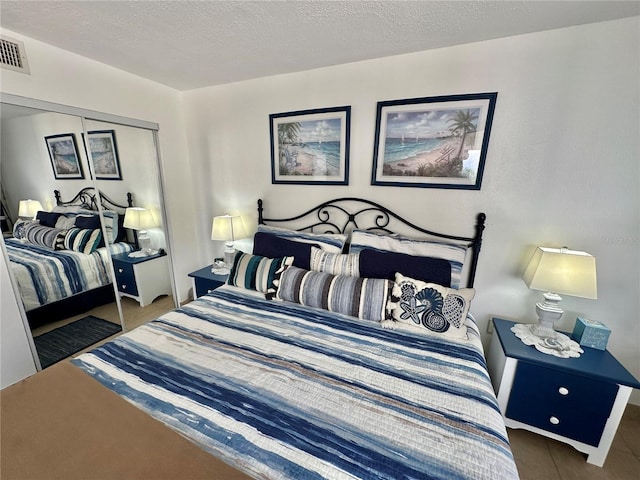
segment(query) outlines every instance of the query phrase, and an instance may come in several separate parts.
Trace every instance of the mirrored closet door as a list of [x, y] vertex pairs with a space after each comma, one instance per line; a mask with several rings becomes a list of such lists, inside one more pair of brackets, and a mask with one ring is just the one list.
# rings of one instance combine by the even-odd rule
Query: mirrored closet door
[[175, 307], [169, 251], [164, 228], [165, 224], [161, 185], [159, 181], [156, 130], [96, 120], [101, 115], [90, 112], [91, 117], [67, 113], [77, 109], [45, 103], [48, 108], [38, 108], [43, 102], [17, 99], [3, 94], [1, 109], [1, 138], [0, 175], [2, 208], [3, 254], [7, 255], [15, 293], [24, 307], [25, 324], [32, 333], [39, 361], [43, 368], [125, 329], [129, 330]]
[[91, 175], [100, 194], [111, 201], [127, 202], [127, 207], [121, 219], [120, 229], [125, 237], [118, 243], [112, 246], [112, 263], [117, 291], [122, 310], [123, 325], [126, 330], [130, 330], [158, 316], [175, 307], [164, 217], [163, 198], [159, 174], [155, 132], [151, 130], [85, 118], [84, 125], [86, 131], [85, 144], [90, 161]]

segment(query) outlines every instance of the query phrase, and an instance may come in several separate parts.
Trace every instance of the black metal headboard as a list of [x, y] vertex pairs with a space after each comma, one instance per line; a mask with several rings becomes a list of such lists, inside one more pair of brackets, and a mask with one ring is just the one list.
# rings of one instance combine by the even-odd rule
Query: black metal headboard
[[482, 213], [477, 213], [473, 236], [464, 236], [445, 234], [426, 229], [416, 225], [387, 208], [373, 201], [352, 197], [344, 197], [324, 202], [298, 215], [286, 218], [269, 218], [264, 216], [263, 199], [258, 199], [258, 224], [279, 224], [300, 231], [318, 231], [324, 233], [347, 233], [354, 229], [359, 229], [390, 234], [398, 232], [394, 228], [394, 224], [407, 227], [414, 233], [418, 233], [436, 239], [448, 240], [468, 247], [471, 251], [470, 262], [467, 279], [467, 286], [472, 287], [474, 283], [477, 265], [482, 242], [482, 238], [485, 227], [486, 215]]
[[59, 190], [54, 190], [56, 205], [61, 206], [77, 205], [90, 210], [98, 211], [98, 201], [101, 201], [102, 208], [106, 210], [113, 210], [123, 214], [127, 207], [133, 207], [133, 194], [127, 191], [127, 205], [122, 205], [115, 202], [103, 193], [98, 191], [92, 187], [85, 187], [80, 190], [70, 201], [63, 201]]

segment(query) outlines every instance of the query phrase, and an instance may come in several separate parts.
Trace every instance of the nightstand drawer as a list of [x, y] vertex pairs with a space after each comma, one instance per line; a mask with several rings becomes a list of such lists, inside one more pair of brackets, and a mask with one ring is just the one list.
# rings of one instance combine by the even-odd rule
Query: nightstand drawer
[[556, 370], [519, 362], [517, 368], [505, 416], [543, 429], [597, 447], [618, 391], [618, 385], [580, 376], [569, 374]]
[[527, 404], [519, 403], [513, 408], [507, 407], [507, 417], [542, 429], [592, 446], [598, 446], [608, 417], [593, 415], [568, 409], [560, 409], [531, 401]]
[[114, 266], [117, 285], [119, 291], [133, 295], [138, 295], [138, 293], [134, 271], [134, 265], [122, 262], [114, 261]]
[[610, 411], [618, 391], [618, 385], [582, 376], [570, 374], [550, 368], [534, 365], [524, 362], [518, 362], [517, 368], [510, 398], [526, 404], [538, 401], [546, 405], [575, 410], [586, 413], [599, 414]]
[[225, 284], [224, 283], [216, 280], [198, 278], [195, 280], [196, 290], [196, 296], [199, 297], [207, 294]]

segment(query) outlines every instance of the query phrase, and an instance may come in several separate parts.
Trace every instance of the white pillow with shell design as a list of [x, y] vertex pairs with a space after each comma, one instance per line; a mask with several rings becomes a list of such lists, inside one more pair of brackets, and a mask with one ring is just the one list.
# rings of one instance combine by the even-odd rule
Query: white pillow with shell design
[[427, 333], [462, 339], [467, 339], [467, 328], [465, 324], [471, 301], [475, 295], [475, 289], [471, 288], [459, 289], [448, 288], [434, 283], [428, 283], [406, 277], [397, 272], [395, 282], [387, 307], [390, 318], [382, 323], [383, 327], [394, 328], [396, 322], [411, 325], [422, 329]]

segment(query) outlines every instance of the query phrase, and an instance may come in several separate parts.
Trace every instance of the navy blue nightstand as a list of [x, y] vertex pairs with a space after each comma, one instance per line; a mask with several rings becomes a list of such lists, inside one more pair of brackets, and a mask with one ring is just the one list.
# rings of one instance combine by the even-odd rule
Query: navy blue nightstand
[[516, 323], [494, 317], [495, 334], [492, 339], [488, 357], [488, 364], [493, 384], [506, 425], [511, 428], [522, 428], [569, 444], [578, 450], [588, 455], [587, 462], [600, 466], [604, 463], [630, 395], [633, 388], [640, 388], [640, 384], [609, 352], [584, 347], [584, 353], [578, 358], [561, 358], [539, 352], [532, 346], [525, 345], [510, 329]]
[[212, 273], [211, 269], [211, 265], [208, 266], [188, 274], [188, 276], [192, 278], [193, 292], [193, 298], [194, 300], [199, 297], [208, 293], [225, 284], [227, 280], [227, 275], [221, 275]]

